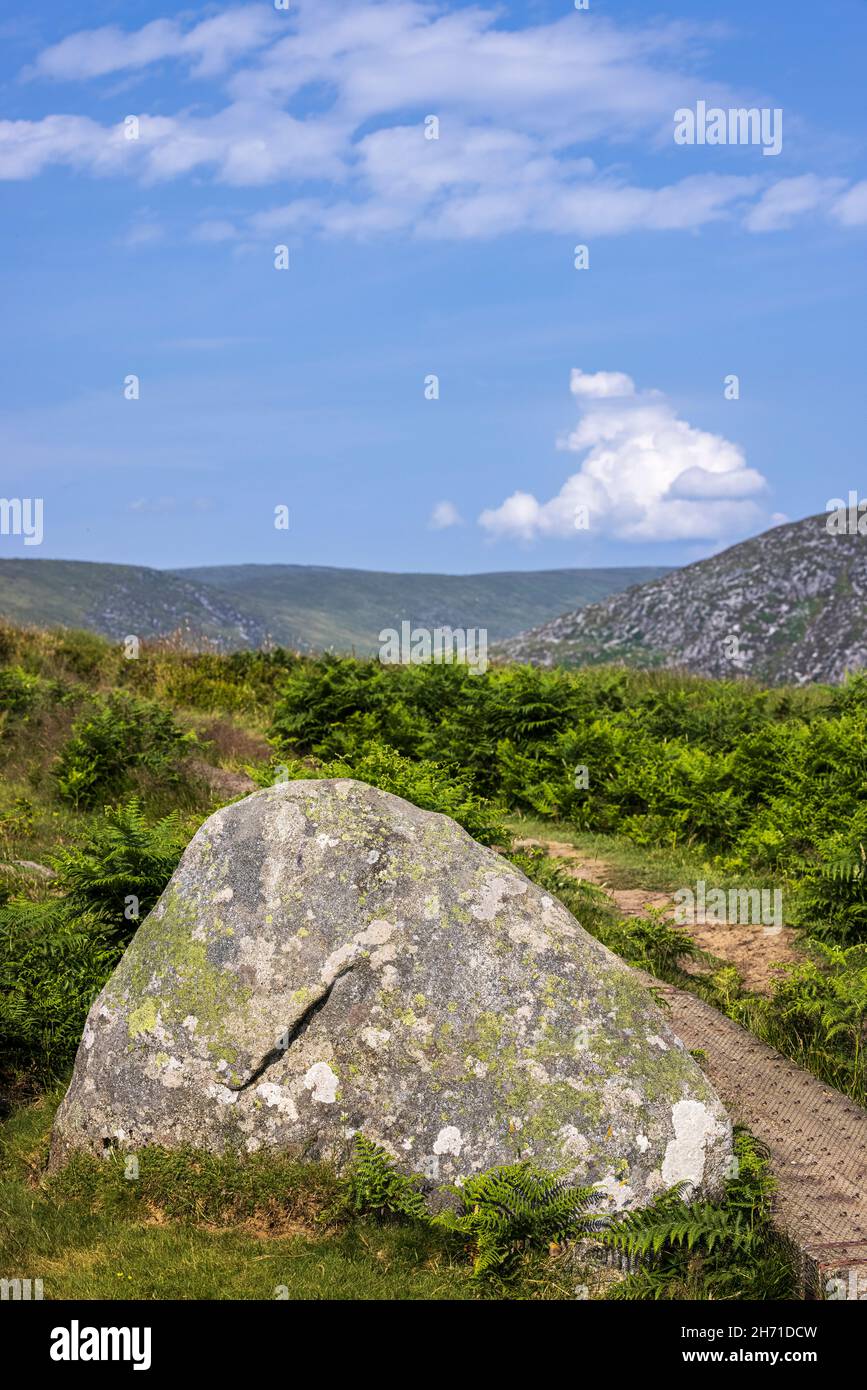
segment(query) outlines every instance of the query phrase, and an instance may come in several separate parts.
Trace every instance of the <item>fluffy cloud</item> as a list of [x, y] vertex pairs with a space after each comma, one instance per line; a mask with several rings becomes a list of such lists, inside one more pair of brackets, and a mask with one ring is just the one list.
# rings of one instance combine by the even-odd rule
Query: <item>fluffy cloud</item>
[[516, 491], [497, 507], [483, 511], [478, 521], [491, 537], [508, 537], [528, 541], [543, 537], [568, 537], [582, 531], [604, 532], [624, 541], [720, 540], [751, 528], [763, 516], [753, 497], [767, 487], [763, 475], [746, 465], [741, 448], [722, 437], [695, 427], [679, 417], [670, 402], [659, 392], [638, 392], [632, 379], [624, 373], [604, 371], [590, 374], [575, 369], [571, 378], [571, 390], [587, 404], [578, 425], [559, 445], [566, 451], [583, 455], [579, 469], [568, 478], [557, 495], [544, 503], [528, 492]]
[[67, 115], [50, 115], [38, 121], [16, 120], [0, 121], [0, 180], [30, 179], [50, 164], [64, 164], [75, 169], [87, 169], [95, 173], [117, 167], [123, 153], [121, 143], [124, 134], [119, 127], [112, 132], [89, 118]]
[[[342, 0], [295, 0], [288, 34], [273, 44], [260, 60], [233, 77], [230, 89], [234, 97], [286, 101], [313, 83], [327, 83], [335, 93], [335, 107], [358, 125], [375, 116], [414, 109], [495, 123], [516, 118], [520, 130], [558, 134], [567, 140], [622, 137], [669, 121], [684, 89], [684, 73], [676, 66], [700, 26], [656, 23], [637, 28], [618, 27], [596, 16], [569, 14], [549, 24], [500, 27], [501, 10], [480, 5], [449, 10], [417, 0], [347, 4]], [[686, 79], [699, 96], [709, 84]], [[718, 95], [724, 90], [717, 84], [710, 84]]]
[[342, 177], [341, 151], [344, 135], [326, 122], [300, 120], [281, 110], [255, 108], [237, 103], [212, 116], [180, 118], [140, 115], [138, 139], [126, 138], [123, 123], [106, 127], [88, 118], [64, 115], [50, 116], [40, 121], [0, 121], [0, 179], [24, 179], [33, 177], [52, 164], [64, 164], [99, 176], [131, 172], [149, 184], [188, 174], [202, 167], [212, 166], [221, 181], [236, 186], [258, 185], [284, 178]]
[[[744, 219], [750, 231], [772, 231], [817, 208], [847, 227], [867, 222], [864, 191], [809, 174], [770, 183], [764, 170], [747, 175], [710, 171], [648, 188], [630, 180], [624, 170], [623, 147], [640, 140], [648, 148], [671, 143], [672, 112], [699, 97], [726, 107], [743, 96], [690, 70], [696, 45], [714, 37], [713, 25], [659, 22], [628, 25], [572, 10], [553, 22], [504, 27], [500, 10], [480, 5], [449, 9], [420, 0], [295, 0], [286, 14], [265, 3], [232, 7], [205, 20], [158, 18], [131, 32], [110, 26], [73, 34], [39, 54], [27, 76], [69, 82], [125, 74], [128, 80], [170, 60], [196, 80], [217, 78], [226, 91], [225, 104], [203, 115], [197, 92], [172, 115], [142, 116], [140, 140], [124, 140], [122, 130], [75, 114], [52, 114], [36, 120], [0, 122], [0, 179], [32, 178], [55, 163], [97, 175], [126, 174], [148, 183], [206, 172], [231, 187], [289, 183], [291, 200], [252, 213], [242, 234], [310, 229], [340, 236], [397, 232], [440, 238], [484, 238], [522, 230], [591, 237], [642, 230], [692, 230], [726, 219]], [[435, 112], [440, 138], [425, 140], [423, 120]], [[597, 162], [604, 151], [613, 152], [607, 168]]]
[[213, 18], [197, 23], [185, 31], [176, 20], [157, 19], [130, 33], [110, 26], [73, 34], [42, 52], [26, 75], [65, 80], [83, 80], [131, 69], [140, 69], [167, 59], [189, 60], [195, 77], [210, 77], [222, 72], [235, 59], [260, 46], [274, 29], [275, 14], [258, 5], [231, 9]]
[[630, 397], [635, 395], [635, 386], [633, 380], [626, 373], [601, 371], [594, 373], [586, 373], [577, 368], [572, 370], [570, 377], [570, 391], [578, 397], [600, 399], [614, 397]]

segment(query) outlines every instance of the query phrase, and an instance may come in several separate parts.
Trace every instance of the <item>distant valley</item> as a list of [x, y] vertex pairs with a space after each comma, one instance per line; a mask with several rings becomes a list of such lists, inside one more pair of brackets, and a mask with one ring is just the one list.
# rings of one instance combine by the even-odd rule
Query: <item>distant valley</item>
[[305, 652], [330, 650], [365, 655], [379, 651], [378, 633], [407, 619], [420, 626], [482, 627], [495, 642], [668, 572], [660, 566], [508, 572], [469, 575], [407, 574], [303, 565], [238, 565], [164, 571], [146, 567], [44, 559], [0, 559], [0, 615], [18, 625], [83, 627], [118, 640], [131, 633], [147, 639], [181, 630], [192, 643], [203, 638], [224, 650], [259, 647], [270, 642]]
[[18, 625], [83, 627], [118, 640], [131, 633], [147, 639], [179, 632], [190, 645], [209, 643], [221, 650], [257, 648], [270, 643], [305, 652], [377, 653], [379, 632], [408, 620], [418, 627], [486, 628], [494, 658], [544, 665], [582, 666], [613, 662], [645, 667], [679, 667], [713, 677], [748, 675], [768, 683], [836, 682], [867, 663], [867, 536], [829, 533], [825, 514], [782, 525], [681, 569], [638, 567], [493, 572], [473, 575], [407, 574], [305, 565], [239, 565], [159, 570], [146, 567], [30, 558], [0, 560], [0, 615]]

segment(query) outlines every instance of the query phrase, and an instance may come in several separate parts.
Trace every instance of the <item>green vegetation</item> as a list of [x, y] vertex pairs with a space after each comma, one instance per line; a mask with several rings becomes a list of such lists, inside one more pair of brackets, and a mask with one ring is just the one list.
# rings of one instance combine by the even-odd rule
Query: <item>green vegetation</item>
[[420, 1221], [427, 1220], [427, 1207], [420, 1189], [422, 1179], [417, 1176], [407, 1176], [396, 1169], [388, 1158], [384, 1149], [360, 1133], [354, 1137], [354, 1152], [347, 1183], [347, 1202], [354, 1212], [374, 1215], [382, 1219], [392, 1217]]
[[60, 796], [74, 806], [91, 808], [105, 799], [123, 793], [132, 770], [145, 770], [156, 782], [170, 785], [181, 780], [175, 764], [185, 745], [193, 741], [194, 735], [182, 733], [169, 712], [156, 703], [118, 692], [96, 701], [77, 720], [58, 758], [55, 775]]
[[796, 1281], [794, 1253], [773, 1227], [770, 1208], [776, 1184], [769, 1169], [767, 1148], [742, 1128], [735, 1133], [735, 1170], [727, 1182], [722, 1202], [686, 1202], [677, 1188], [664, 1194], [643, 1210], [627, 1213], [600, 1233], [601, 1242], [641, 1261], [638, 1269], [610, 1292], [614, 1299], [785, 1299], [795, 1296]]
[[0, 908], [0, 1052], [8, 1064], [34, 1069], [42, 1079], [53, 1077], [74, 1057], [88, 1007], [122, 954], [137, 925], [155, 903], [171, 875], [190, 836], [176, 813], [149, 826], [135, 800], [123, 808], [106, 808], [103, 817], [89, 825], [80, 843], [48, 856], [56, 871], [49, 895], [37, 900], [19, 893]]
[[648, 566], [508, 572], [468, 575], [400, 574], [309, 565], [253, 564], [164, 571], [145, 567], [74, 561], [8, 558], [0, 561], [0, 610], [12, 623], [75, 628], [86, 625], [116, 636], [117, 614], [126, 614], [127, 629], [147, 639], [175, 631], [231, 649], [258, 646], [269, 640], [290, 648], [376, 653], [379, 631], [394, 622], [394, 613], [409, 613], [416, 624], [432, 628], [440, 624], [442, 614], [472, 614], [471, 625], [486, 627], [491, 642], [667, 573], [664, 567]]
[[552, 1246], [579, 1240], [592, 1229], [592, 1209], [599, 1199], [592, 1186], [575, 1187], [528, 1162], [523, 1162], [499, 1167], [468, 1179], [457, 1195], [460, 1205], [457, 1212], [448, 1208], [432, 1219], [434, 1223], [467, 1242], [472, 1255], [474, 1278], [478, 1280], [506, 1280], [516, 1275], [528, 1255], [548, 1255]]
[[383, 744], [500, 808], [547, 823], [553, 832], [612, 837], [656, 861], [659, 887], [688, 886], [701, 876], [716, 884], [781, 888], [788, 923], [802, 927], [807, 961], [782, 973], [769, 1000], [743, 994], [731, 966], [698, 976], [683, 967], [702, 958], [684, 933], [658, 917], [617, 923], [568, 875], [543, 862], [519, 863], [561, 897], [586, 926], [627, 959], [673, 982], [697, 990], [786, 1054], [859, 1101], [865, 1100], [864, 1032], [867, 973], [859, 943], [867, 939], [865, 857], [867, 823], [867, 679], [855, 676], [839, 689], [765, 690], [751, 683], [703, 680], [664, 672], [642, 673], [601, 668], [576, 672], [507, 666], [477, 677], [456, 666], [386, 668], [376, 663], [326, 659], [293, 668], [276, 707], [271, 733], [280, 753], [322, 760], [314, 775], [326, 775], [336, 757], [345, 773], [365, 764]]
[[[132, 1158], [115, 1151], [102, 1160], [79, 1152], [56, 1174], [45, 1173], [50, 1124], [62, 1086], [15, 1112], [0, 1128], [0, 1250], [3, 1274], [43, 1279], [45, 1298], [104, 1299], [557, 1299], [583, 1297], [787, 1298], [794, 1295], [794, 1274], [788, 1251], [768, 1224], [767, 1207], [771, 1186], [764, 1155], [749, 1135], [738, 1136], [739, 1176], [729, 1181], [719, 1203], [685, 1203], [675, 1191], [650, 1208], [643, 1220], [598, 1216], [590, 1189], [575, 1188], [524, 1163], [478, 1175], [456, 1193], [457, 1206], [431, 1216], [419, 1192], [420, 1180], [400, 1174], [382, 1149], [357, 1135], [353, 1162], [342, 1179], [330, 1167], [272, 1154], [218, 1156], [190, 1149], [143, 1148]], [[645, 1253], [640, 1272], [624, 1278], [603, 1264], [605, 1247]]]
[[802, 1066], [864, 1105], [867, 1101], [867, 1073], [865, 1069], [865, 1039], [867, 1035], [867, 943], [843, 947], [816, 941], [810, 943], [811, 958], [783, 972], [770, 998], [737, 995], [721, 1001], [733, 1018]]
[[317, 1299], [425, 1300], [477, 1298], [463, 1252], [449, 1253], [441, 1236], [418, 1225], [384, 1224], [348, 1212], [345, 1188], [327, 1168], [276, 1157], [221, 1157], [190, 1151], [141, 1150], [136, 1178], [131, 1177], [125, 1159], [112, 1154], [105, 1162], [78, 1154], [56, 1178], [45, 1175], [49, 1127], [63, 1087], [16, 1111], [0, 1129], [0, 1274], [43, 1279], [45, 1299]]
[[600, 1199], [592, 1187], [576, 1187], [527, 1161], [501, 1166], [474, 1176], [452, 1191], [457, 1203], [431, 1215], [421, 1191], [423, 1180], [419, 1175], [408, 1176], [398, 1171], [384, 1149], [363, 1136], [355, 1135], [353, 1160], [346, 1179], [347, 1201], [353, 1211], [375, 1217], [417, 1223], [455, 1238], [470, 1255], [474, 1279], [482, 1286], [516, 1278], [526, 1265], [526, 1256], [547, 1255], [553, 1245], [577, 1241], [593, 1229], [592, 1209]]
[[[196, 826], [219, 805], [277, 777], [355, 776], [457, 820], [477, 839], [498, 848], [569, 907], [589, 931], [630, 962], [704, 997], [826, 1081], [863, 1103], [867, 1089], [864, 1048], [867, 1013], [867, 680], [855, 677], [842, 687], [768, 691], [754, 685], [600, 668], [575, 673], [501, 667], [477, 677], [455, 666], [385, 668], [375, 661], [301, 657], [285, 651], [196, 654], [145, 643], [137, 660], [89, 633], [2, 630], [0, 646], [0, 1102], [16, 1123], [23, 1104], [67, 1075], [89, 1005], [166, 883]], [[546, 837], [599, 848], [626, 883], [670, 889], [696, 882], [782, 888], [787, 921], [800, 925], [806, 957], [782, 972], [767, 997], [745, 992], [735, 971], [699, 951], [687, 930], [656, 914], [622, 920], [606, 896], [539, 849], [514, 848], [512, 839]], [[406, 1296], [472, 1297], [472, 1263], [487, 1260], [478, 1223], [485, 1218], [485, 1191], [452, 1218], [464, 1227], [419, 1234], [410, 1212], [413, 1191], [386, 1182], [374, 1164], [337, 1226], [312, 1240], [338, 1290], [377, 1272], [370, 1288], [405, 1286]], [[743, 1233], [713, 1236], [715, 1213], [693, 1211], [686, 1226], [675, 1193], [653, 1208], [654, 1230], [669, 1230], [655, 1255], [616, 1296], [672, 1296], [671, 1289], [703, 1289], [702, 1297], [778, 1296], [725, 1290], [773, 1287], [778, 1253], [765, 1240], [745, 1246]], [[65, 1189], [28, 1208], [31, 1239], [73, 1223], [61, 1264], [105, 1236], [99, 1194]], [[152, 1194], [183, 1267], [222, 1268], [222, 1241], [239, 1258], [237, 1223], [262, 1219], [246, 1210], [198, 1207], [203, 1223], [234, 1222], [233, 1231], [178, 1228], [179, 1211]], [[132, 1215], [117, 1226], [118, 1269], [131, 1258], [143, 1279], [161, 1234], [140, 1221], [149, 1180], [120, 1187]], [[395, 1271], [391, 1284], [359, 1235], [376, 1210], [386, 1219], [374, 1242]], [[552, 1296], [550, 1278], [535, 1271], [534, 1296]], [[156, 1184], [172, 1160], [165, 1155], [148, 1170]], [[452, 1264], [458, 1233], [472, 1260]], [[532, 1233], [504, 1240], [512, 1254]], [[86, 1287], [105, 1291], [104, 1271]], [[29, 871], [27, 860], [54, 871]]]

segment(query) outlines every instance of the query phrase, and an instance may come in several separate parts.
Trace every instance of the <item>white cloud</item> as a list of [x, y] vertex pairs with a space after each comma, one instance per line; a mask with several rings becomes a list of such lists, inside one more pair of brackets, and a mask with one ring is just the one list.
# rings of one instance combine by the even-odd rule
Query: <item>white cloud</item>
[[[496, 123], [506, 116], [524, 130], [557, 132], [571, 142], [578, 138], [616, 138], [669, 121], [685, 78], [674, 65], [699, 27], [656, 23], [642, 28], [617, 27], [599, 17], [570, 13], [551, 24], [500, 27], [501, 9], [479, 5], [450, 11], [414, 0], [347, 5], [341, 0], [296, 0], [291, 32], [273, 44], [259, 63], [249, 66], [232, 80], [231, 93], [242, 98], [286, 100], [313, 82], [328, 83], [336, 93], [336, 107], [357, 125], [377, 115], [415, 109]], [[708, 83], [688, 82], [699, 96]]]
[[[99, 172], [101, 166], [106, 172], [118, 163], [123, 135], [119, 126], [113, 132], [89, 118], [67, 115], [52, 115], [36, 121], [18, 120], [0, 120], [0, 180], [31, 179], [50, 164], [65, 164], [72, 168]], [[125, 142], [130, 148], [134, 142]]]
[[585, 177], [574, 166], [549, 159], [543, 178], [538, 162], [516, 158], [507, 174], [492, 168], [480, 171], [476, 182], [444, 184], [436, 196], [424, 197], [414, 184], [415, 167], [395, 166], [389, 170], [390, 189], [383, 189], [376, 178], [363, 178], [363, 191], [353, 200], [302, 199], [257, 214], [250, 220], [254, 230], [318, 230], [334, 236], [363, 235], [379, 231], [405, 231], [420, 237], [459, 239], [489, 238], [523, 230], [581, 236], [615, 235], [637, 230], [691, 230], [732, 215], [739, 201], [757, 186], [753, 179], [727, 175], [694, 177], [660, 189], [639, 188], [609, 176]]
[[122, 244], [130, 249], [136, 249], [161, 242], [165, 236], [165, 227], [154, 219], [149, 217], [141, 217], [132, 223], [122, 238]]
[[854, 227], [867, 225], [867, 179], [854, 185], [841, 197], [834, 204], [831, 210], [832, 215], [841, 225]]
[[484, 510], [479, 517], [479, 523], [494, 536], [512, 536], [526, 540], [536, 539], [537, 535], [554, 533], [545, 514], [545, 509], [532, 494], [517, 490], [497, 508]]
[[846, 180], [835, 178], [822, 178], [810, 174], [780, 180], [767, 189], [745, 219], [746, 228], [757, 233], [788, 228], [798, 216], [827, 206], [844, 185]]
[[454, 503], [446, 500], [437, 503], [432, 511], [428, 522], [430, 529], [439, 530], [464, 524], [463, 519]]
[[[550, 23], [505, 26], [502, 11], [483, 4], [451, 10], [420, 0], [295, 0], [286, 15], [261, 0], [199, 21], [158, 18], [133, 31], [111, 26], [75, 33], [40, 53], [27, 76], [69, 81], [143, 72], [154, 64], [176, 62], [196, 80], [217, 78], [226, 90], [225, 104], [203, 114], [198, 90], [172, 114], [141, 116], [141, 139], [125, 141], [122, 129], [73, 114], [52, 114], [36, 120], [0, 122], [0, 179], [32, 178], [54, 163], [96, 175], [126, 174], [148, 184], [204, 171], [229, 186], [291, 185], [281, 205], [252, 212], [241, 236], [296, 229], [359, 237], [396, 231], [430, 238], [485, 238], [523, 230], [589, 237], [643, 230], [694, 230], [722, 220], [744, 219], [749, 230], [767, 232], [816, 209], [851, 227], [867, 221], [867, 196], [839, 180], [804, 174], [768, 186], [766, 174], [706, 171], [650, 188], [630, 179], [622, 152], [632, 141], [654, 149], [670, 137], [672, 111], [698, 97], [725, 106], [741, 103], [742, 94], [695, 72], [695, 56], [716, 34], [713, 24], [650, 22], [629, 25], [572, 10]], [[423, 120], [432, 113], [439, 119], [439, 140], [425, 140]]]
[[601, 371], [594, 373], [586, 373], [576, 367], [570, 374], [570, 390], [575, 396], [597, 398], [620, 397], [630, 397], [635, 395], [634, 381], [626, 373]]
[[193, 234], [195, 240], [206, 242], [221, 242], [235, 240], [239, 235], [238, 230], [234, 224], [226, 219], [206, 219], [197, 225]]
[[132, 32], [109, 26], [77, 33], [42, 51], [27, 75], [64, 80], [83, 80], [131, 69], [140, 69], [167, 59], [185, 59], [191, 61], [195, 77], [210, 77], [222, 72], [232, 61], [263, 44], [274, 27], [275, 16], [262, 5], [231, 9], [186, 31], [175, 20], [157, 19]]
[[585, 373], [575, 369], [571, 379], [572, 391], [588, 404], [578, 425], [559, 445], [566, 451], [583, 455], [578, 471], [568, 477], [557, 495], [542, 503], [530, 493], [517, 490], [497, 507], [484, 510], [478, 521], [491, 537], [508, 537], [528, 541], [546, 537], [566, 537], [601, 531], [626, 541], [718, 540], [753, 528], [763, 515], [752, 498], [767, 486], [760, 472], [747, 466], [741, 448], [722, 436], [704, 431], [679, 418], [672, 404], [658, 391], [636, 392], [632, 379], [624, 373]]
[[698, 464], [684, 470], [669, 487], [668, 497], [687, 499], [726, 499], [742, 497], [767, 490], [767, 483], [762, 474], [752, 468], [742, 467], [714, 472]]
[[283, 111], [255, 109], [237, 103], [212, 116], [175, 118], [141, 114], [139, 139], [126, 139], [123, 125], [103, 126], [89, 118], [64, 115], [50, 116], [38, 121], [0, 121], [0, 179], [30, 179], [52, 164], [63, 164], [101, 176], [129, 171], [148, 184], [188, 174], [201, 167], [212, 166], [219, 180], [235, 186], [259, 185], [290, 176], [296, 179], [342, 177], [340, 151], [344, 135], [324, 122], [302, 121]]

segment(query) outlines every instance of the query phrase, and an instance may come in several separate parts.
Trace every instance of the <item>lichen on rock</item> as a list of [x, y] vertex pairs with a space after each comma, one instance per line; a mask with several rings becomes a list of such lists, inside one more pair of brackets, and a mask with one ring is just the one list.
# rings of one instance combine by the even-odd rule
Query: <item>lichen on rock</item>
[[476, 844], [455, 822], [356, 781], [326, 780], [278, 784], [219, 811], [198, 831], [164, 893], [90, 1011], [70, 1087], [55, 1120], [51, 1162], [58, 1165], [69, 1150], [192, 1145], [214, 1150], [274, 1148], [343, 1165], [358, 1131], [383, 1146], [405, 1170], [424, 1173], [431, 1190], [525, 1156], [580, 1183], [597, 1182], [611, 1208], [640, 1206], [663, 1188], [684, 1180], [691, 1191], [717, 1191], [731, 1156], [731, 1126], [709, 1082], [671, 1030], [635, 973], [584, 930], [565, 908], [494, 851]]

